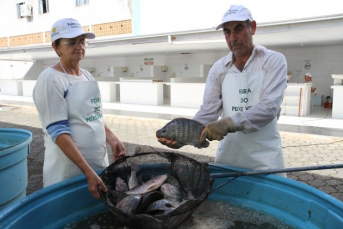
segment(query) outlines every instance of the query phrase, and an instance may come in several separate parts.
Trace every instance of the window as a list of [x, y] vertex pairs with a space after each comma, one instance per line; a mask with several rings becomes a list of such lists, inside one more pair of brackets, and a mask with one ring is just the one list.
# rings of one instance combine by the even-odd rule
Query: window
[[49, 0], [39, 0], [39, 14], [44, 14], [49, 12]]
[[76, 6], [80, 6], [84, 5], [89, 4], [89, 0], [76, 0]]
[[17, 14], [17, 18], [24, 18], [26, 17], [28, 22], [32, 21], [32, 9], [31, 5], [25, 2], [20, 2], [22, 3], [18, 3], [16, 4]]
[[24, 3], [23, 1], [22, 3], [18, 3], [16, 4], [17, 12], [17, 18], [22, 18], [21, 11], [21, 5], [25, 4]]

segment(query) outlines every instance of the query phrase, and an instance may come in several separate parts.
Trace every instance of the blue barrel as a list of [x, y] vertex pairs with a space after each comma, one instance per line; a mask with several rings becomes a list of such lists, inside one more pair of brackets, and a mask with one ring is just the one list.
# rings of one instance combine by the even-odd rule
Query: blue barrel
[[32, 140], [32, 133], [29, 131], [21, 129], [9, 128], [0, 128], [0, 211], [9, 205], [16, 201], [20, 200], [26, 196], [26, 190], [28, 182], [27, 156], [30, 151], [30, 144]]
[[[305, 184], [289, 179], [273, 175], [258, 175], [260, 176], [240, 177], [218, 189], [209, 195], [209, 200], [221, 201], [229, 203], [237, 206], [259, 211], [283, 221], [290, 226], [294, 228], [309, 228], [313, 229], [330, 228], [343, 228], [343, 203], [329, 195], [319, 190]], [[4, 209], [0, 214], [0, 229], [6, 229], [29, 228], [43, 228], [47, 229], [71, 227], [75, 223], [84, 220], [85, 217], [108, 211], [104, 203], [93, 198], [88, 190], [88, 185], [84, 176], [79, 176], [61, 182], [39, 190]], [[227, 180], [224, 178], [216, 179], [212, 187], [215, 188]], [[223, 171], [215, 169], [211, 169], [212, 173], [224, 172]], [[236, 170], [236, 168], [228, 167], [226, 168]]]

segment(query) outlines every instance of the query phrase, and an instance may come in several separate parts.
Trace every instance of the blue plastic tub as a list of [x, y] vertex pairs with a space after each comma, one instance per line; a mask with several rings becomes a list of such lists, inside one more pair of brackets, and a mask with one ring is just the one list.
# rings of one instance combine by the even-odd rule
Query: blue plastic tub
[[25, 197], [26, 195], [26, 189], [28, 182], [27, 160], [27, 156], [30, 150], [30, 144], [32, 140], [32, 133], [26, 130], [21, 129], [7, 128], [0, 128], [0, 211], [12, 203]]
[[[220, 188], [209, 195], [209, 200], [223, 201], [228, 202], [234, 205], [260, 211], [277, 218], [289, 225], [295, 228], [343, 228], [343, 203], [340, 201], [314, 188], [299, 182], [273, 175], [269, 175], [261, 176], [241, 177]], [[94, 200], [88, 190], [87, 182], [83, 176], [79, 176], [59, 183], [40, 190], [13, 204], [0, 212], [0, 228], [4, 229], [25, 228], [62, 228], [82, 220], [87, 216], [96, 214], [107, 211], [106, 205], [99, 200]], [[223, 183], [226, 179], [217, 179], [216, 177], [213, 188]], [[211, 169], [212, 173], [223, 172], [216, 169]], [[229, 170], [234, 168], [226, 167]]]

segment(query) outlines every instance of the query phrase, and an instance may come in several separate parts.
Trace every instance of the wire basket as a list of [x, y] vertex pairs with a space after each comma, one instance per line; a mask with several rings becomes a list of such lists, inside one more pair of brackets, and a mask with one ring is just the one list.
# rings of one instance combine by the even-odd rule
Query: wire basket
[[[202, 202], [206, 200], [211, 191], [213, 180], [206, 164], [198, 162], [193, 159], [177, 153], [171, 152], [146, 152], [131, 156], [127, 156], [117, 160], [107, 167], [100, 175], [100, 177], [108, 188], [109, 192], [104, 192], [99, 189], [101, 199], [118, 220], [126, 226], [130, 228], [167, 228], [169, 229], [176, 228], [191, 217], [192, 213], [199, 207]], [[167, 174], [175, 177], [179, 183], [183, 193], [191, 194], [192, 198], [188, 200], [173, 210], [166, 214], [155, 215], [145, 214], [129, 214], [116, 207], [117, 201], [127, 196], [125, 192], [115, 191], [116, 178], [119, 177], [126, 181], [131, 173], [131, 165], [138, 164], [142, 166], [136, 176], [141, 176], [142, 181], [145, 182], [154, 176]]]

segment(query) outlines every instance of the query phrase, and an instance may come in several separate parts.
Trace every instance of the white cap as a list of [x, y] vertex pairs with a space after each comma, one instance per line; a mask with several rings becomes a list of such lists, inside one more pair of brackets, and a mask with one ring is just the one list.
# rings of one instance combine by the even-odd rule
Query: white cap
[[67, 18], [59, 20], [58, 21], [54, 23], [51, 29], [51, 42], [53, 42], [58, 39], [63, 38], [72, 38], [77, 37], [81, 35], [85, 35], [85, 37], [89, 39], [93, 39], [95, 38], [95, 34], [87, 32], [84, 32], [82, 27], [80, 23], [76, 20], [72, 18]]
[[312, 77], [311, 73], [307, 73], [303, 76], [308, 76], [308, 77], [312, 78]]
[[224, 23], [232, 21], [244, 21], [248, 20], [252, 21], [253, 19], [251, 14], [249, 10], [245, 7], [241, 5], [231, 5], [229, 9], [229, 10], [226, 11], [222, 18], [222, 23], [216, 27], [216, 30], [221, 29]]

